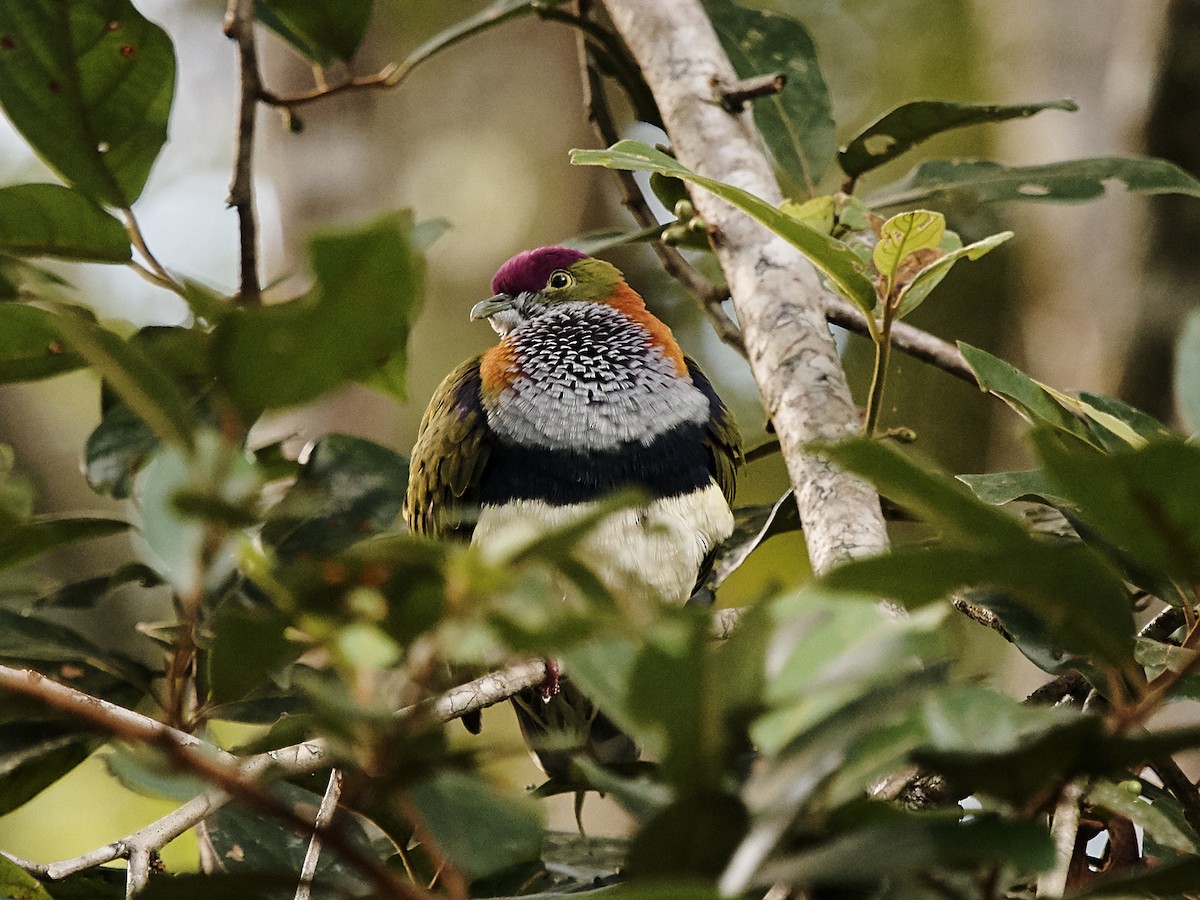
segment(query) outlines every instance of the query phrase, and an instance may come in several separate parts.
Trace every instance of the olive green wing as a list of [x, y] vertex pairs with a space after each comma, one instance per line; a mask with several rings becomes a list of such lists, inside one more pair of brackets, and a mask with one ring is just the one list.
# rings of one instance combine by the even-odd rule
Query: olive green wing
[[478, 357], [462, 364], [448, 375], [438, 387], [422, 419], [410, 462], [410, 472], [403, 516], [412, 532], [437, 537], [453, 536], [469, 538], [477, 511], [480, 483], [494, 441], [481, 400], [480, 361]]
[[684, 360], [694, 384], [705, 394], [709, 401], [710, 415], [706, 428], [706, 442], [708, 446], [710, 459], [710, 472], [731, 506], [736, 492], [736, 472], [745, 462], [741, 433], [733, 416], [695, 361], [685, 355]]

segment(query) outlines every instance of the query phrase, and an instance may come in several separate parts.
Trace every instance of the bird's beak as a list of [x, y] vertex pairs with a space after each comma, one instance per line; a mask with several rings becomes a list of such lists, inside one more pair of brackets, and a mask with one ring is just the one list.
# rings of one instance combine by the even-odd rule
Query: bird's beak
[[515, 298], [507, 294], [501, 293], [479, 302], [470, 309], [470, 321], [489, 318], [496, 314], [512, 308], [515, 302]]

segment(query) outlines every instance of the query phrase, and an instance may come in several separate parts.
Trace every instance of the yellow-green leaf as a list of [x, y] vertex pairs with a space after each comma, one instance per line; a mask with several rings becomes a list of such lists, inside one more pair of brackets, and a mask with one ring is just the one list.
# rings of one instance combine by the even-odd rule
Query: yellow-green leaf
[[864, 264], [847, 244], [794, 219], [771, 204], [740, 188], [694, 173], [666, 154], [639, 141], [623, 140], [606, 150], [571, 150], [571, 162], [576, 165], [597, 165], [624, 170], [656, 172], [697, 184], [745, 212], [801, 251], [832, 284], [836, 290], [865, 312], [870, 313], [875, 304], [874, 286], [864, 272]]
[[1012, 237], [1014, 232], [1004, 231], [947, 253], [934, 262], [921, 269], [913, 279], [900, 290], [897, 318], [903, 318], [919, 306], [940, 282], [954, 265], [961, 259], [976, 260]]
[[873, 252], [873, 261], [878, 272], [884, 276], [890, 289], [897, 271], [906, 256], [918, 251], [938, 248], [945, 230], [945, 220], [942, 214], [927, 210], [914, 210], [899, 214], [887, 220], [882, 227], [879, 239]]

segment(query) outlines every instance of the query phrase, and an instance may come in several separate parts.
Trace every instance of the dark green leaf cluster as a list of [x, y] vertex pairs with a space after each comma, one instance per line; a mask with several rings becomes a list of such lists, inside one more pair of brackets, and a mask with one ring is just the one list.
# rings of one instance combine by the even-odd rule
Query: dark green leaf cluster
[[[1110, 838], [1138, 829], [1141, 837], [1123, 877], [1101, 872], [1116, 860], [1071, 851], [1078, 895], [1173, 896], [1193, 893], [1200, 877], [1200, 798], [1172, 757], [1200, 747], [1200, 729], [1153, 725], [1165, 705], [1200, 698], [1200, 446], [1111, 396], [1061, 394], [976, 347], [960, 347], [980, 387], [1027, 419], [1038, 469], [951, 477], [880, 441], [861, 439], [810, 448], [869, 481], [923, 530], [882, 557], [849, 561], [803, 589], [762, 598], [727, 641], [711, 640], [712, 613], [700, 607], [650, 609], [604, 587], [578, 549], [603, 516], [639, 500], [614, 496], [586, 521], [491, 552], [411, 536], [400, 523], [409, 463], [393, 449], [351, 435], [325, 434], [298, 455], [248, 438], [260, 417], [358, 382], [403, 398], [410, 326], [424, 299], [422, 251], [444, 227], [397, 212], [309, 239], [310, 290], [266, 306], [246, 306], [160, 268], [144, 272], [190, 304], [187, 325], [130, 330], [96, 320], [61, 279], [26, 262], [32, 256], [112, 265], [148, 257], [132, 210], [165, 138], [176, 69], [170, 38], [123, 0], [31, 0], [0, 5], [0, 106], [64, 184], [0, 187], [0, 383], [39, 380], [87, 367], [101, 379], [102, 419], [84, 447], [86, 479], [99, 495], [129, 501], [131, 517], [46, 517], [7, 447], [0, 447], [0, 571], [0, 634], [0, 815], [22, 806], [95, 753], [125, 789], [185, 803], [207, 790], [213, 773], [175, 746], [122, 742], [11, 680], [53, 681], [216, 745], [214, 722], [238, 724], [239, 746], [204, 748], [233, 797], [205, 822], [213, 872], [154, 876], [142, 897], [294, 897], [312, 820], [332, 765], [345, 781], [315, 872], [312, 896], [565, 896], [591, 892], [647, 900], [753, 895], [777, 883], [823, 898], [1027, 897], [1063, 860], [1046, 818], [1076, 788], [1089, 826]], [[1074, 107], [1068, 100], [1008, 106], [920, 101], [887, 112], [837, 152], [830, 101], [811, 40], [799, 22], [724, 0], [703, 3], [740, 77], [786, 73], [785, 92], [755, 102], [754, 118], [795, 197], [781, 207], [687, 169], [667, 153], [629, 140], [573, 161], [648, 172], [690, 239], [707, 234], [681, 185], [696, 185], [738, 206], [809, 256], [830, 284], [868, 315], [878, 347], [887, 348], [890, 324], [919, 305], [958, 260], [978, 258], [1007, 234], [964, 245], [939, 213], [910, 209], [885, 220], [875, 211], [958, 190], [982, 200], [1090, 200], [1113, 178], [1140, 192], [1200, 193], [1197, 182], [1162, 161], [1098, 159], [1012, 169], [990, 162], [930, 161], [864, 200], [852, 196], [857, 180], [939, 132]], [[559, 659], [573, 684], [644, 749], [646, 762], [607, 769], [586, 758], [537, 793], [601, 791], [623, 805], [635, 823], [628, 841], [550, 833], [535, 798], [495, 786], [490, 752], [460, 751], [444, 729], [454, 687], [517, 656]], [[639, 118], [658, 120], [639, 70], [608, 27], [547, 2], [499, 0], [419, 46], [385, 82], [488, 27], [528, 13], [580, 28], [599, 71], [623, 85]], [[257, 0], [260, 21], [316, 66], [350, 63], [373, 13], [371, 0]], [[998, 630], [1050, 679], [1028, 704], [963, 676], [954, 606]], [[0, 854], [0, 895], [36, 898], [125, 897], [125, 880], [102, 868], [42, 883]], [[771, 536], [800, 526], [786, 500], [745, 510], [708, 583], [715, 589]], [[78, 544], [135, 532], [131, 562], [55, 581], [28, 564]], [[102, 647], [87, 622], [118, 607], [161, 610], [126, 648]], [[1193, 320], [1181, 344], [1176, 391], [1191, 427], [1200, 415], [1200, 327]], [[662, 236], [653, 230], [579, 238], [589, 249]], [[836, 159], [844, 192], [817, 195]], [[286, 769], [282, 760], [305, 751], [318, 762]]]

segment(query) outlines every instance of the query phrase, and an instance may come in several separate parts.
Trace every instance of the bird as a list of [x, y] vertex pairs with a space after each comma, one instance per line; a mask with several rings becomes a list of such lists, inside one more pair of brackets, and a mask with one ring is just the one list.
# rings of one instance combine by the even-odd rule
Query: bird
[[[732, 414], [694, 360], [684, 354], [669, 327], [654, 315], [615, 265], [571, 248], [551, 245], [519, 253], [502, 264], [491, 281], [492, 296], [472, 306], [470, 320], [486, 320], [500, 337], [495, 346], [455, 368], [438, 386], [421, 421], [412, 457], [403, 517], [412, 533], [468, 539], [485, 551], [517, 535], [530, 535], [579, 521], [615, 491], [640, 490], [638, 506], [621, 509], [601, 520], [575, 552], [613, 593], [634, 593], [660, 603], [684, 604], [703, 582], [719, 544], [732, 534], [736, 471], [744, 462], [741, 436]], [[575, 754], [584, 753], [602, 766], [637, 761], [637, 746], [551, 665], [549, 683], [513, 698], [521, 729], [541, 768], [551, 778], [568, 779]], [[478, 717], [467, 728], [478, 731]]]

